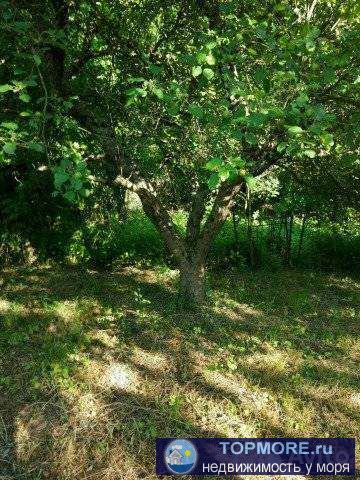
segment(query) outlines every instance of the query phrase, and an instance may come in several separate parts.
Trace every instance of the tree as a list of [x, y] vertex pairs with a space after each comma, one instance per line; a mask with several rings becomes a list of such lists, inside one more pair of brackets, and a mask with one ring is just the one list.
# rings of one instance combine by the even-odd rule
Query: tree
[[[44, 9], [19, 2], [16, 9], [6, 2], [1, 2], [12, 19], [5, 19], [4, 56], [7, 80], [21, 68], [24, 76], [33, 82], [14, 80], [1, 86], [6, 102], [16, 108], [17, 103], [9, 99], [11, 92], [22, 102], [39, 110], [28, 112], [32, 121], [22, 129], [10, 124], [18, 113], [5, 113], [7, 126], [3, 124], [3, 154], [6, 162], [11, 162], [18, 146], [36, 151], [38, 162], [44, 162], [54, 172], [55, 188], [71, 202], [80, 201], [90, 193], [92, 183], [111, 182], [138, 193], [145, 212], [156, 225], [180, 268], [180, 287], [183, 295], [192, 301], [201, 302], [205, 297], [204, 284], [207, 256], [212, 243], [228, 216], [238, 194], [255, 179], [284, 166], [295, 169], [298, 164], [321, 158], [323, 165], [331, 161], [337, 115], [345, 119], [354, 114], [349, 107], [358, 103], [358, 80], [355, 71], [359, 58], [354, 46], [359, 32], [359, 10], [357, 2], [302, 2], [292, 3], [216, 1], [166, 2], [151, 0], [145, 2], [103, 1], [98, 2], [54, 0], [44, 2]], [[181, 233], [170, 216], [173, 206], [185, 208], [188, 212], [187, 232]], [[12, 43], [20, 32], [15, 49]], [[115, 180], [110, 176], [118, 169]]]

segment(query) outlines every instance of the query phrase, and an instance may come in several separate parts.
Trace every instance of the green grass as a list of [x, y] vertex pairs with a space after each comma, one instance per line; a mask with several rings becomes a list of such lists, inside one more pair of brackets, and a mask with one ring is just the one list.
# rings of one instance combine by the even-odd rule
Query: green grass
[[[110, 211], [103, 221], [88, 221], [77, 226], [60, 223], [56, 231], [44, 233], [40, 231], [27, 238], [7, 232], [0, 233], [0, 243], [2, 247], [0, 258], [0, 265], [11, 265], [25, 263], [53, 261], [105, 269], [117, 266], [141, 265], [145, 267], [161, 267], [174, 261], [167, 251], [159, 233], [146, 215], [141, 211], [132, 211], [125, 217], [121, 217], [118, 213]], [[360, 245], [359, 224], [356, 220], [342, 224], [321, 223], [311, 219], [307, 223], [300, 256], [298, 252], [300, 240], [301, 224], [299, 219], [294, 220], [290, 264], [296, 268], [340, 272], [357, 272], [360, 264]], [[234, 228], [231, 219], [226, 222], [213, 243], [209, 256], [209, 261], [212, 268], [219, 269], [235, 268], [240, 271], [255, 270], [280, 271], [286, 264], [284, 231], [277, 227], [272, 231], [269, 221], [254, 221], [252, 256], [251, 254], [245, 219], [240, 219], [237, 229], [239, 238], [235, 239]], [[183, 234], [186, 228], [187, 215], [183, 210], [179, 210], [172, 213], [174, 222]]]
[[34, 267], [4, 270], [0, 276], [0, 478], [35, 480], [112, 479], [154, 479], [154, 441], [157, 436], [346, 436], [357, 437], [360, 425], [360, 393], [358, 364], [360, 352], [359, 325], [360, 283], [358, 279], [341, 275], [290, 271], [245, 273], [239, 274], [228, 272], [213, 277], [209, 304], [197, 313], [180, 310], [175, 290], [176, 272], [165, 268], [139, 270], [133, 267], [107, 273], [75, 268]]

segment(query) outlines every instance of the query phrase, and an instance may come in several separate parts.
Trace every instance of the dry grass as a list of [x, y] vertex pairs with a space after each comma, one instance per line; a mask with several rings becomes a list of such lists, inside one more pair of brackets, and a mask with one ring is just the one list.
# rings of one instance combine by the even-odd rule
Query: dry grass
[[109, 273], [72, 269], [44, 268], [6, 270], [1, 275], [0, 316], [0, 479], [96, 480], [154, 479], [154, 445], [156, 436], [286, 436], [357, 436], [360, 422], [359, 357], [360, 350], [359, 323], [360, 284], [354, 279], [318, 274], [287, 272], [264, 274], [228, 275], [216, 278], [211, 303], [200, 311], [191, 313], [180, 310], [173, 288], [174, 275], [127, 268], [120, 272]]

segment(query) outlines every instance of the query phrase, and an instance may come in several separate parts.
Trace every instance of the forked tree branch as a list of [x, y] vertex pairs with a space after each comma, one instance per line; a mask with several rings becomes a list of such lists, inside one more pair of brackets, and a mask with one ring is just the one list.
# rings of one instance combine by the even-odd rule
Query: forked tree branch
[[198, 240], [200, 232], [201, 226], [202, 221], [204, 217], [206, 208], [206, 201], [209, 194], [209, 189], [207, 185], [200, 185], [194, 197], [190, 211], [187, 223], [186, 234], [186, 246], [189, 248], [194, 249]]
[[[201, 231], [197, 247], [197, 258], [199, 262], [203, 262], [207, 255], [212, 242], [218, 233], [225, 221], [228, 217], [236, 201], [236, 197], [242, 190], [246, 184], [244, 178], [240, 176], [237, 178], [223, 182], [220, 187], [212, 208], [210, 213]], [[257, 178], [264, 176], [279, 163], [279, 158], [276, 157], [264, 164], [260, 165], [257, 170], [256, 168], [254, 177]]]
[[118, 175], [115, 180], [114, 183], [122, 186], [131, 191], [135, 192], [140, 198], [145, 212], [154, 223], [161, 234], [169, 250], [174, 256], [180, 266], [184, 267], [188, 264], [187, 254], [184, 242], [177, 230], [168, 212], [157, 197], [154, 189], [150, 183], [142, 179], [137, 179], [133, 181], [120, 175]]
[[230, 213], [231, 209], [235, 203], [235, 197], [241, 190], [244, 184], [244, 180], [243, 177], [238, 177], [234, 180], [224, 182], [220, 187], [212, 208], [210, 213], [202, 229], [200, 238], [197, 247], [197, 261], [202, 262], [206, 258], [212, 242]]

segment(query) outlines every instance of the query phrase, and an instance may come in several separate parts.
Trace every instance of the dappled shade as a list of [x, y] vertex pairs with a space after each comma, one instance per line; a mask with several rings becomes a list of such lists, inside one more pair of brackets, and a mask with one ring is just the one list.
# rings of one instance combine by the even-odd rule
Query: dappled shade
[[[121, 478], [154, 479], [154, 440], [156, 436], [355, 436], [359, 426], [359, 375], [357, 365], [360, 343], [357, 327], [360, 285], [356, 279], [325, 274], [298, 273], [291, 271], [223, 276], [214, 279], [215, 287], [208, 305], [201, 310], [190, 312], [179, 310], [172, 271], [167, 275], [156, 270], [124, 269], [118, 272], [102, 273], [92, 270], [39, 267], [10, 269], [3, 272], [0, 305], [1, 323], [1, 366], [0, 389], [2, 471], [7, 475], [20, 475], [31, 472], [39, 478], [84, 478], [91, 473], [92, 478], [116, 479]], [[286, 284], [286, 291], [278, 288]]]

